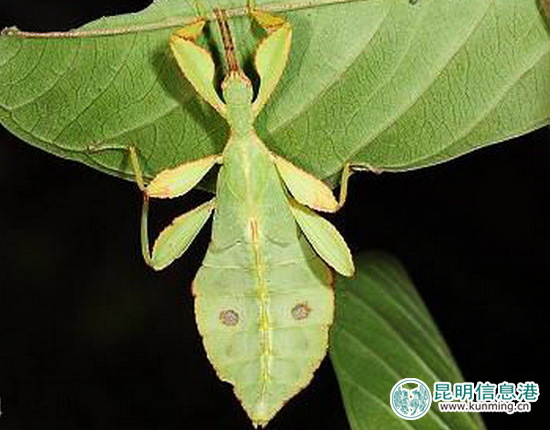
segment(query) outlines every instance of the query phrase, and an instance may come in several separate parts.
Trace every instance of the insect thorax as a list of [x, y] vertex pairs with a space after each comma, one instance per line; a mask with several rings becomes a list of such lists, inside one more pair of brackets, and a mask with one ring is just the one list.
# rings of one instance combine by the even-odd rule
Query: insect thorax
[[234, 136], [241, 136], [248, 135], [253, 129], [253, 115], [252, 106], [253, 90], [251, 82], [241, 71], [237, 72], [231, 72], [225, 79], [222, 84], [223, 95], [227, 108], [227, 120], [230, 126]]

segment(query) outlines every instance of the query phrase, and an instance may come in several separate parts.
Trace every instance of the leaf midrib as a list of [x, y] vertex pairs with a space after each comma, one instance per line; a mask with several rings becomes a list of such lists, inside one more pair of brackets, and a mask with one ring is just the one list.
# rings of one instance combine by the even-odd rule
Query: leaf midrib
[[[167, 30], [165, 29], [177, 28], [191, 23], [197, 19], [197, 14], [190, 16], [183, 16], [176, 18], [170, 17], [166, 19], [152, 22], [146, 24], [115, 28], [102, 28], [86, 30], [73, 30], [61, 32], [49, 32], [45, 33], [26, 31], [22, 31], [15, 27], [6, 28], [0, 33], [0, 37], [35, 38], [55, 38], [64, 39], [108, 37], [131, 34]], [[258, 8], [264, 11], [278, 13], [320, 7], [371, 1], [372, 0], [295, 0], [287, 3], [266, 3], [259, 6]], [[250, 15], [247, 7], [226, 8], [227, 16], [231, 18]], [[209, 12], [200, 17], [207, 21], [213, 21], [217, 19], [213, 12]], [[80, 27], [82, 28], [101, 21], [100, 19]], [[127, 14], [132, 15], [138, 14], [148, 9], [146, 8], [140, 12]]]

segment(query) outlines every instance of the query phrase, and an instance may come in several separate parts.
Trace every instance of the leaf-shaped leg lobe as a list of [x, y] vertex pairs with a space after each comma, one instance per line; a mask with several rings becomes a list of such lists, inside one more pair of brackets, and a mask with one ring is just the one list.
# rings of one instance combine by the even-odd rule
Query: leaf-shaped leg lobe
[[298, 203], [292, 199], [289, 199], [291, 209], [297, 223], [319, 256], [339, 273], [345, 276], [352, 276], [355, 270], [351, 253], [345, 241], [333, 225], [328, 221], [306, 207]]
[[322, 181], [306, 171], [298, 167], [282, 157], [272, 154], [273, 158], [277, 167], [278, 171], [286, 186], [292, 195], [298, 202], [315, 210], [319, 211], [332, 213], [337, 211], [342, 208], [346, 201], [348, 192], [349, 179], [354, 172], [369, 171], [375, 171], [365, 165], [357, 165], [348, 163], [343, 167], [340, 180], [340, 190], [338, 199], [337, 201], [331, 189]]
[[197, 185], [212, 168], [216, 164], [221, 162], [221, 155], [213, 155], [182, 164], [172, 169], [167, 169], [158, 174], [147, 186], [145, 190], [146, 194], [150, 197], [157, 198], [173, 198], [182, 196], [188, 192]]
[[292, 29], [289, 23], [281, 17], [261, 11], [255, 9], [251, 9], [251, 14], [258, 23], [258, 24], [268, 31], [268, 35], [260, 44], [257, 50], [254, 60], [256, 69], [260, 78], [260, 86], [258, 94], [253, 104], [254, 115], [258, 115], [275, 89], [281, 77], [286, 66], [290, 49], [292, 36]]
[[141, 244], [142, 254], [147, 264], [156, 270], [162, 270], [183, 254], [207, 221], [214, 208], [214, 199], [177, 218], [161, 233], [155, 242], [152, 252], [150, 250], [148, 224], [149, 201], [151, 197], [160, 198], [169, 198], [183, 195], [192, 189], [206, 174], [215, 164], [221, 161], [221, 155], [214, 155], [180, 165], [173, 169], [165, 170], [155, 177], [147, 186], [145, 185], [137, 151], [134, 146], [128, 146], [129, 154], [136, 181], [143, 194], [143, 204], [141, 216]]
[[303, 170], [281, 157], [273, 155], [275, 163], [283, 181], [294, 198], [300, 203], [318, 211], [331, 212], [337, 211], [340, 206], [329, 187], [319, 179], [304, 170]]
[[205, 20], [200, 20], [173, 33], [170, 39], [170, 46], [179, 67], [185, 76], [201, 96], [205, 100], [220, 113], [220, 115], [225, 116], [225, 105], [217, 94], [214, 84], [215, 70], [215, 65], [209, 52], [194, 42], [201, 33], [205, 24]]
[[155, 242], [150, 259], [150, 265], [156, 270], [161, 270], [168, 266], [175, 260], [183, 255], [209, 218], [214, 208], [215, 203], [215, 199], [212, 200], [174, 219], [172, 223], [162, 231]]

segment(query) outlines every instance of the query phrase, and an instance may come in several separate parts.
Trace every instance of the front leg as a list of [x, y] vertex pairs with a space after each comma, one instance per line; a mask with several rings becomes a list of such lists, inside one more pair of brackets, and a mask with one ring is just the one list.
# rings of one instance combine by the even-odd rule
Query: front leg
[[170, 47], [180, 69], [188, 80], [192, 85], [200, 96], [224, 117], [226, 116], [226, 106], [219, 96], [214, 85], [215, 77], [215, 65], [209, 52], [205, 49], [197, 44], [196, 41], [203, 31], [206, 21], [203, 19], [198, 19], [193, 23], [188, 25], [172, 34], [170, 38]]
[[256, 98], [253, 103], [253, 112], [256, 117], [264, 106], [275, 89], [282, 75], [287, 63], [292, 37], [292, 29], [290, 24], [284, 18], [255, 8], [253, 1], [249, 1], [248, 6], [250, 14], [255, 20], [268, 34], [261, 42], [256, 52], [254, 60], [256, 70], [260, 78], [260, 87]]

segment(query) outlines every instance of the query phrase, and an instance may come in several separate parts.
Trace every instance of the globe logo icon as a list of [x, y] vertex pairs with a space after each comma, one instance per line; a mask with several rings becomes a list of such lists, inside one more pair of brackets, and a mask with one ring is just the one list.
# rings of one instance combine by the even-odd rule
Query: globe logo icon
[[400, 417], [406, 420], [415, 420], [420, 418], [426, 414], [429, 410], [432, 402], [432, 398], [430, 390], [424, 382], [415, 378], [407, 378], [401, 380], [395, 384], [391, 391], [390, 398], [390, 404], [394, 412]]

